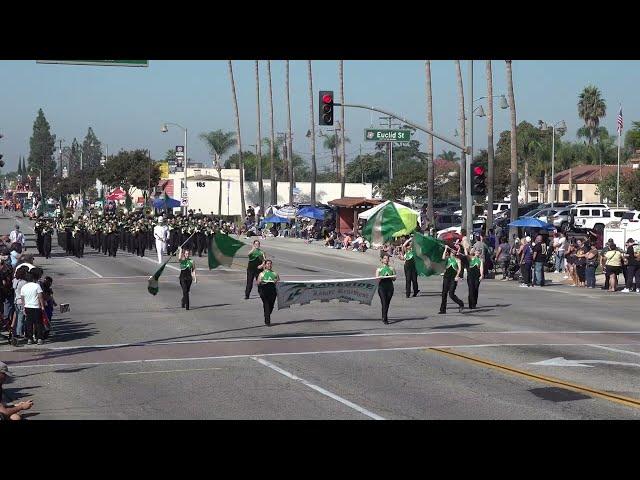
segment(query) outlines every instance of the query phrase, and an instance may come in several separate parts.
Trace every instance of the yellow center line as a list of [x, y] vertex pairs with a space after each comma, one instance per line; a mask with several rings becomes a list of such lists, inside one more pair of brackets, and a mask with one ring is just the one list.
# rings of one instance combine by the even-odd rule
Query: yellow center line
[[551, 377], [533, 373], [472, 356], [438, 348], [429, 348], [428, 350], [447, 355], [455, 358], [464, 360], [511, 374], [557, 386], [561, 386], [574, 391], [582, 393], [587, 393], [593, 396], [634, 408], [640, 408], [640, 400], [615, 394]]

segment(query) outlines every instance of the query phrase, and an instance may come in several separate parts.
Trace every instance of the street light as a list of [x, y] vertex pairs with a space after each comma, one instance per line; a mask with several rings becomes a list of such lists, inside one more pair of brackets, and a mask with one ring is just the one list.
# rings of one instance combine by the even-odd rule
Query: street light
[[[165, 122], [161, 128], [161, 133], [168, 133], [168, 125], [172, 125], [182, 129], [184, 133], [184, 171], [183, 188], [187, 189], [187, 177], [188, 155], [188, 147], [187, 149], [188, 133], [187, 128], [184, 127], [176, 123], [169, 122]], [[183, 213], [185, 216], [187, 215], [188, 207], [184, 206], [183, 209]]]
[[549, 125], [545, 122], [541, 120], [538, 121], [540, 129], [545, 130], [552, 129], [552, 191], [552, 197], [551, 208], [554, 208], [555, 199], [556, 195], [555, 186], [555, 172], [554, 168], [555, 164], [555, 132], [557, 128], [561, 134], [565, 133], [567, 130], [566, 121], [562, 120], [551, 125]]

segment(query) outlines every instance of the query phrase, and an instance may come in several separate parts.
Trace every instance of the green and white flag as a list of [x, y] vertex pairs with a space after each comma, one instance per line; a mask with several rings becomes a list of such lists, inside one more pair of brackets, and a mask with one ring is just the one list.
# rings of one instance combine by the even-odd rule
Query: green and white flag
[[445, 247], [445, 243], [431, 236], [425, 236], [415, 231], [412, 244], [413, 246], [416, 269], [419, 275], [424, 276], [430, 276], [444, 272], [446, 263], [442, 258]]
[[208, 253], [208, 259], [209, 269], [213, 269], [222, 265], [227, 266], [231, 266], [234, 257], [240, 248], [246, 245], [246, 244], [227, 235], [217, 232], [211, 239], [210, 247]]
[[168, 258], [155, 273], [154, 275], [149, 278], [148, 283], [148, 292], [154, 296], [158, 293], [159, 289], [159, 279], [163, 272], [167, 264], [171, 259], [171, 257]]
[[373, 245], [381, 245], [388, 241], [392, 240], [395, 233], [406, 228], [395, 206], [391, 202], [374, 214], [367, 222], [363, 230], [363, 237]]

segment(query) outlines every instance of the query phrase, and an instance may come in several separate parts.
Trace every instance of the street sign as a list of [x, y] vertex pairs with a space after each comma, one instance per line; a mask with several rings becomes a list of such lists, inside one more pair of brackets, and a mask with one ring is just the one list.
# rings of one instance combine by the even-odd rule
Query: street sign
[[137, 67], [148, 67], [150, 61], [146, 60], [37, 60], [36, 63], [51, 64], [83, 65], [100, 66], [114, 66]]
[[183, 187], [181, 191], [181, 206], [183, 207], [187, 207], [188, 205], [188, 188], [184, 187]]
[[409, 142], [411, 137], [411, 130], [405, 129], [365, 129], [365, 141], [386, 142]]
[[179, 145], [175, 147], [175, 154], [176, 158], [184, 158], [184, 146], [181, 146]]

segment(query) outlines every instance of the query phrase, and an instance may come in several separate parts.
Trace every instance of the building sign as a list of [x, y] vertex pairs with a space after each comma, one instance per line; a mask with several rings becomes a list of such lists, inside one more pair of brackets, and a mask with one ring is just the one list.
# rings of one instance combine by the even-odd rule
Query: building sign
[[363, 304], [371, 305], [373, 297], [377, 289], [378, 281], [376, 278], [362, 278], [358, 279], [338, 280], [318, 280], [302, 282], [290, 281], [278, 282], [277, 288], [278, 309], [287, 308], [295, 304], [303, 305], [315, 301], [327, 302], [336, 299], [342, 302], [354, 301]]

